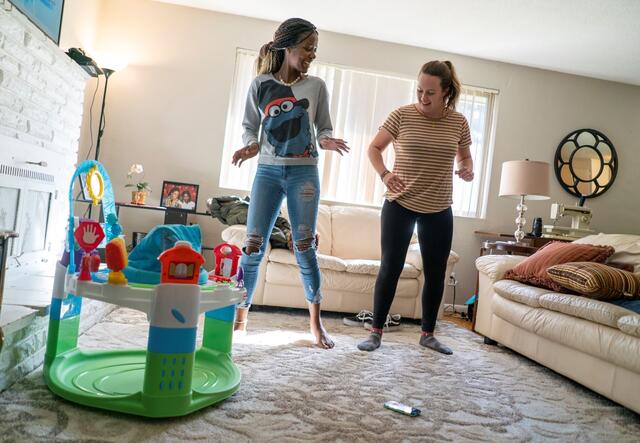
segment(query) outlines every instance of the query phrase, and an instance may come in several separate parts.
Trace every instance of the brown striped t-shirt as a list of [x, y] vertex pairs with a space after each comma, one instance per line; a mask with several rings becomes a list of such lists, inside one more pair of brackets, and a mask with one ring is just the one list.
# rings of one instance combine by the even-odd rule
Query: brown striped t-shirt
[[385, 195], [388, 201], [396, 201], [404, 207], [413, 211], [423, 213], [433, 213], [442, 211], [450, 207], [452, 203], [453, 171], [454, 163], [458, 148], [464, 148], [471, 145], [469, 125], [464, 115], [455, 111], [449, 111], [446, 116], [439, 119], [431, 119], [422, 114], [411, 104], [399, 108], [392, 112], [382, 126], [392, 135], [395, 154], [395, 163], [392, 172], [400, 177], [405, 185], [405, 190], [399, 193], [388, 190]]

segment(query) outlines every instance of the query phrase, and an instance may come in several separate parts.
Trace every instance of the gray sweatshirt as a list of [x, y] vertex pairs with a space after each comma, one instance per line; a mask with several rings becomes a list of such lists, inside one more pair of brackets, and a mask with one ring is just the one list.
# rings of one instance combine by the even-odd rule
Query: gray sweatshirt
[[243, 123], [243, 141], [246, 146], [258, 142], [260, 149], [259, 163], [271, 165], [313, 165], [318, 163], [318, 140], [332, 136], [332, 125], [330, 120], [328, 91], [323, 80], [317, 77], [309, 76], [288, 87], [280, 82], [271, 74], [263, 74], [254, 79], [248, 92]]

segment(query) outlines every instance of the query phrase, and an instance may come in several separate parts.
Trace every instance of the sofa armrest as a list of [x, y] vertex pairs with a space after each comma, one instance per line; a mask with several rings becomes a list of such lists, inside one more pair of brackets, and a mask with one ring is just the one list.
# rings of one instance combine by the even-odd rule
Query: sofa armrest
[[478, 271], [477, 304], [474, 314], [475, 319], [475, 331], [489, 338], [495, 339], [495, 335], [492, 329], [493, 315], [493, 300], [496, 295], [493, 286], [495, 282], [503, 278], [505, 273], [527, 258], [526, 256], [506, 255], [486, 255], [476, 258], [476, 267]]
[[[222, 240], [238, 247], [243, 251], [247, 237], [247, 229], [246, 225], [236, 224], [238, 225], [232, 225], [223, 230], [221, 234]], [[259, 265], [253, 297], [253, 304], [259, 305], [263, 304], [263, 299], [266, 275], [267, 264], [268, 260], [264, 258]], [[265, 252], [265, 257], [269, 256], [272, 248], [267, 238], [267, 242]]]
[[505, 273], [527, 258], [526, 256], [508, 255], [487, 255], [476, 258], [476, 268], [480, 273], [485, 275], [494, 282], [501, 279]]
[[232, 225], [223, 230], [221, 234], [222, 240], [228, 243], [235, 245], [241, 249], [244, 247], [247, 236], [247, 232], [246, 225], [236, 224], [238, 225]]
[[[422, 271], [423, 269], [423, 264], [420, 249], [419, 243], [412, 243], [409, 247], [407, 253], [405, 261], [415, 267], [417, 270]], [[453, 265], [459, 261], [459, 255], [451, 249], [449, 256], [447, 260], [447, 266]]]

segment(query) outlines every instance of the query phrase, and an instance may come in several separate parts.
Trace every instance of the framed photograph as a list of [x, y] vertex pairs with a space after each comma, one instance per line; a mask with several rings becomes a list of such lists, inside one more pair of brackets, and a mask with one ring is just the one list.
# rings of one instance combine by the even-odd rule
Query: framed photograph
[[179, 209], [192, 212], [196, 212], [199, 185], [195, 184], [184, 183], [169, 181], [163, 181], [161, 196], [160, 206], [170, 208]]
[[64, 7], [64, 0], [10, 0], [10, 2], [44, 33], [48, 37], [57, 44], [59, 44], [62, 19]]

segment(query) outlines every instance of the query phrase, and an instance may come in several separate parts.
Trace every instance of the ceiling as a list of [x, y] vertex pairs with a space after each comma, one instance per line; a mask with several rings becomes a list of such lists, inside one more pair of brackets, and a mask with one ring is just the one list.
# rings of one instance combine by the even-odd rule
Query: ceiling
[[154, 0], [168, 3], [275, 21], [298, 16], [312, 21], [319, 29], [356, 36], [432, 49], [498, 61], [632, 84], [640, 86], [640, 0], [403, 0], [383, 1], [361, 0]]

